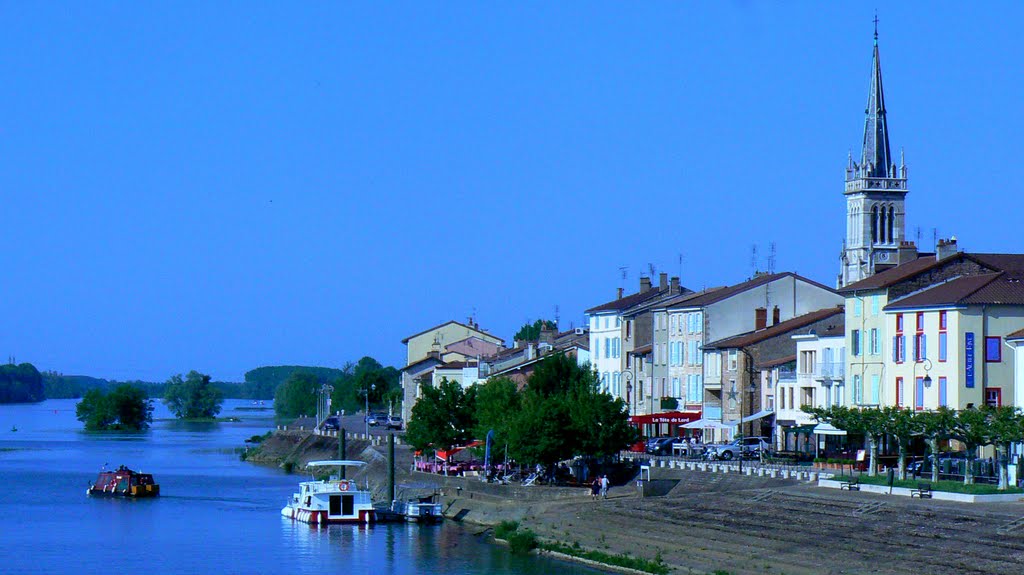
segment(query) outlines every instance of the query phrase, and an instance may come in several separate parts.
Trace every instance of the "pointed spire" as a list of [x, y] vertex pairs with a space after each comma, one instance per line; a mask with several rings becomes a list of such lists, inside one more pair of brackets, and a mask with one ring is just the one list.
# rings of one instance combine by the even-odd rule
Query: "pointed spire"
[[890, 167], [893, 163], [890, 151], [885, 105], [878, 45], [877, 14], [874, 21], [875, 27], [871, 83], [867, 105], [861, 167], [867, 177], [895, 177], [895, 174], [889, 175]]

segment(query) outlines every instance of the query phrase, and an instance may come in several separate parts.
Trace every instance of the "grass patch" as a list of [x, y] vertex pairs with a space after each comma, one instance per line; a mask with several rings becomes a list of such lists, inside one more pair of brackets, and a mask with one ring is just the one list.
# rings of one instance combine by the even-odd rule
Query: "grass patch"
[[[959, 481], [946, 480], [933, 483], [927, 480], [915, 479], [900, 480], [896, 479], [893, 483], [893, 487], [916, 489], [919, 483], [930, 484], [933, 490], [954, 493], [977, 495], [1024, 493], [1024, 489], [1009, 487], [1004, 490], [999, 490], [996, 485], [982, 484], [974, 484], [966, 485]], [[860, 483], [866, 484], [888, 486], [887, 477], [883, 474], [872, 477], [865, 475], [856, 476]], [[851, 480], [852, 476], [836, 476], [832, 480], [841, 481]]]
[[513, 553], [524, 554], [529, 552], [538, 547], [538, 542], [536, 534], [528, 529], [516, 531], [508, 535], [507, 539], [510, 548]]
[[627, 553], [613, 554], [595, 550], [583, 550], [577, 542], [572, 546], [561, 543], [539, 543], [540, 548], [609, 565], [634, 569], [657, 575], [665, 575], [669, 573], [669, 568], [664, 562], [659, 554], [654, 560], [650, 560], [633, 556]]
[[509, 535], [516, 532], [519, 527], [519, 523], [514, 521], [503, 521], [494, 527], [494, 537], [498, 539], [507, 540]]

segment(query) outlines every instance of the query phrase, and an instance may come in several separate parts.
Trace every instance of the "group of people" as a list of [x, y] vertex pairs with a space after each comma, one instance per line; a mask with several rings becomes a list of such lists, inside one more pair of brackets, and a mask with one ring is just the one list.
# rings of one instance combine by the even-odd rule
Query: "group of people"
[[591, 485], [591, 492], [592, 498], [596, 500], [599, 497], [606, 499], [609, 487], [609, 480], [606, 473], [595, 478]]

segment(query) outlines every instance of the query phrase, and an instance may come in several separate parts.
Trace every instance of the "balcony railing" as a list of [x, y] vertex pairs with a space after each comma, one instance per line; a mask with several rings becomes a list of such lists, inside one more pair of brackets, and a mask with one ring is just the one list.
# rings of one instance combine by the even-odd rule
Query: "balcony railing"
[[811, 371], [801, 370], [797, 372], [797, 379], [802, 380], [844, 379], [845, 364], [840, 362], [819, 362], [811, 366]]

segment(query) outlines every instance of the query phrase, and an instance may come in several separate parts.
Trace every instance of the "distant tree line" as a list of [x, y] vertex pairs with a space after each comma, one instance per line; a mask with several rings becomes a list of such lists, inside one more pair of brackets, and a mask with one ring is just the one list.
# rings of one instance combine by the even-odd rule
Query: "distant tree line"
[[11, 364], [0, 366], [0, 403], [22, 403], [43, 401], [46, 397], [44, 391], [42, 376], [32, 363]]
[[[400, 372], [392, 366], [386, 367], [367, 355], [355, 363], [348, 363], [341, 370], [322, 368], [293, 368], [283, 384], [277, 387], [274, 397], [275, 412], [281, 418], [315, 415], [319, 393], [323, 385], [328, 384], [334, 388], [331, 394], [331, 411], [353, 413], [363, 410], [368, 398], [371, 409], [401, 409]], [[245, 376], [249, 382], [249, 372]]]

